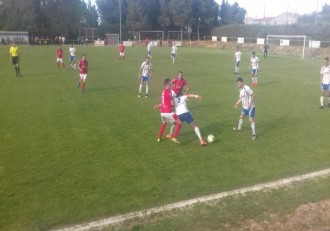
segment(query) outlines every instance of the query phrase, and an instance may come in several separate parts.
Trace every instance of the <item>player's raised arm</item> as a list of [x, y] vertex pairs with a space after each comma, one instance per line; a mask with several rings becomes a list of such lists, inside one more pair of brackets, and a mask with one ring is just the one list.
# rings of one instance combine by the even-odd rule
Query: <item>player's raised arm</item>
[[194, 94], [187, 94], [186, 97], [189, 98], [195, 98], [201, 100], [202, 98], [202, 96]]

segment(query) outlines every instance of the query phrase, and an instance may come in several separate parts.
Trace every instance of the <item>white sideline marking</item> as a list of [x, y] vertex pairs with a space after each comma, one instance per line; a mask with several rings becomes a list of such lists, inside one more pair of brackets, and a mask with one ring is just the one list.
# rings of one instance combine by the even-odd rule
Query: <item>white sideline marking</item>
[[179, 209], [199, 203], [202, 203], [214, 201], [227, 197], [239, 194], [244, 194], [244, 193], [260, 191], [268, 189], [273, 189], [289, 185], [295, 182], [299, 182], [320, 177], [330, 175], [330, 168], [327, 169], [302, 175], [283, 179], [263, 184], [260, 184], [253, 186], [216, 194], [205, 196], [179, 202], [158, 207], [129, 213], [100, 220], [84, 224], [81, 224], [61, 229], [55, 230], [53, 231], [83, 231], [93, 229], [105, 227], [114, 224], [126, 221], [131, 219], [144, 217], [152, 214], [171, 211], [175, 209]]

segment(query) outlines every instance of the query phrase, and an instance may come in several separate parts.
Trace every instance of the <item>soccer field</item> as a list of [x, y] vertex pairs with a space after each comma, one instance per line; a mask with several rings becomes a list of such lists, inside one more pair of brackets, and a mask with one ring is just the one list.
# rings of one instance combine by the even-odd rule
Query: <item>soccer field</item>
[[[200, 196], [221, 192], [330, 167], [329, 119], [330, 108], [319, 109], [319, 72], [323, 61], [270, 55], [266, 61], [258, 53], [261, 63], [257, 87], [252, 89], [256, 92], [256, 119], [257, 139], [252, 142], [250, 126], [246, 118], [241, 133], [232, 132], [232, 127], [237, 125], [240, 110], [233, 107], [238, 97], [233, 59], [234, 51], [200, 48], [179, 48], [177, 61], [173, 66], [170, 56], [170, 48], [152, 48], [152, 62], [154, 69], [149, 98], [138, 98], [138, 70], [145, 57], [146, 49], [139, 47], [126, 48], [127, 63], [117, 63], [117, 48], [110, 48], [77, 46], [78, 57], [85, 53], [90, 64], [85, 94], [81, 94], [76, 86], [78, 74], [68, 67], [68, 47], [64, 46], [67, 69], [63, 71], [56, 71], [55, 46], [20, 47], [22, 57], [20, 65], [23, 78], [16, 77], [8, 55], [8, 47], [0, 46], [1, 79], [0, 94], [0, 230], [48, 230], [138, 210], [162, 205]], [[164, 78], [173, 78], [181, 69], [188, 82], [191, 92], [203, 96], [202, 102], [192, 99], [189, 103], [190, 110], [200, 128], [204, 138], [211, 133], [215, 135], [216, 142], [206, 147], [201, 147], [192, 128], [184, 123], [179, 136], [180, 146], [164, 138], [162, 142], [156, 143], [158, 130], [161, 123], [159, 113], [153, 110], [153, 105], [159, 103]], [[241, 65], [241, 75], [248, 85], [251, 81], [248, 68], [250, 53], [243, 50], [243, 59]]]

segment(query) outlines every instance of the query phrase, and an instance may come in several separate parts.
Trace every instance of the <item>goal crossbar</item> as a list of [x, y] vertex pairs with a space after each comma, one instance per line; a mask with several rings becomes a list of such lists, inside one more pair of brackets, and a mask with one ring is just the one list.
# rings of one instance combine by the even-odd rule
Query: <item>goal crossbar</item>
[[267, 35], [266, 43], [268, 44], [269, 38], [269, 37], [278, 38], [284, 39], [287, 38], [303, 38], [303, 46], [302, 55], [302, 59], [304, 59], [305, 53], [306, 40], [307, 36], [305, 35]]

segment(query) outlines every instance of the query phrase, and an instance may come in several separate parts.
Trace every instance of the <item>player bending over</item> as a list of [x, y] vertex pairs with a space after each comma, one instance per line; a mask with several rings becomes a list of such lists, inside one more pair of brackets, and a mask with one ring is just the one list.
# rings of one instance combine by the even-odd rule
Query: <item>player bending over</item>
[[187, 102], [189, 98], [195, 98], [201, 100], [202, 97], [198, 95], [193, 94], [190, 94], [186, 95], [179, 95], [176, 97], [174, 97], [174, 99], [175, 111], [178, 116], [180, 120], [180, 121], [185, 122], [191, 125], [192, 125], [193, 128], [200, 142], [200, 145], [205, 146], [207, 146], [207, 144], [202, 138], [200, 130], [198, 126], [195, 122], [187, 107]]
[[252, 131], [252, 140], [256, 140], [256, 131], [254, 119], [255, 115], [255, 102], [254, 104], [255, 95], [254, 93], [249, 86], [245, 85], [242, 77], [239, 77], [236, 82], [237, 82], [237, 86], [239, 87], [239, 98], [237, 102], [236, 102], [234, 106], [236, 109], [241, 102], [242, 104], [242, 111], [239, 120], [238, 126], [233, 128], [234, 131], [241, 131], [241, 129], [243, 124], [243, 120], [245, 116], [249, 116], [249, 119]]
[[171, 80], [169, 79], [165, 79], [164, 82], [164, 87], [161, 98], [161, 103], [156, 105], [154, 105], [154, 110], [160, 109], [161, 113], [161, 118], [162, 122], [158, 135], [157, 142], [160, 142], [165, 129], [167, 123], [171, 123], [171, 129], [173, 129], [175, 123], [176, 124], [174, 134], [171, 138], [172, 141], [179, 144], [177, 137], [179, 133], [182, 126], [182, 123], [178, 117], [173, 111], [172, 108], [174, 105], [173, 98], [171, 92]]

